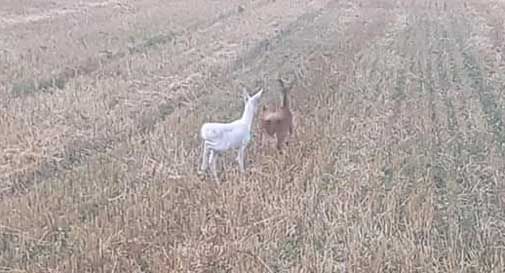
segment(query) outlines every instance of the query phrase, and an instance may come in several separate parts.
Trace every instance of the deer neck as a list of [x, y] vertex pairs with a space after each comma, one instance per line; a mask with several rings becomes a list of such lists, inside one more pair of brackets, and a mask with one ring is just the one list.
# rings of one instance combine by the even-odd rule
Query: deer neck
[[241, 120], [246, 124], [248, 129], [250, 130], [252, 126], [252, 124], [254, 117], [254, 109], [252, 104], [248, 103], [245, 106], [242, 116]]
[[282, 108], [288, 108], [289, 106], [289, 102], [288, 98], [287, 91], [284, 90], [283, 89], [281, 98], [282, 102]]

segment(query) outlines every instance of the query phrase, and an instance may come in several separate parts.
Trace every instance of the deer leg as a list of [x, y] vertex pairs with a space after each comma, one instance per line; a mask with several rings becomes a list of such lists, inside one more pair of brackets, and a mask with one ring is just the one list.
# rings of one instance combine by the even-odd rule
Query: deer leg
[[262, 125], [259, 129], [259, 146], [262, 148], [266, 147], [265, 146], [265, 129]]
[[[289, 121], [288, 130], [289, 134], [289, 138], [292, 138], [293, 136], [293, 121], [291, 120]], [[289, 145], [289, 141], [290, 140], [286, 141], [286, 145]]]
[[208, 159], [209, 148], [206, 142], [203, 143], [202, 161], [201, 170], [202, 172], [206, 170], [208, 168], [209, 158]]
[[245, 149], [246, 147], [247, 146], [243, 145], [239, 148], [237, 159], [237, 160], [239, 164], [240, 171], [242, 174], [245, 173], [244, 160]]
[[279, 151], [281, 150], [282, 146], [282, 145], [284, 142], [286, 138], [286, 133], [284, 132], [278, 132], [277, 135], [277, 142], [276, 146]]
[[209, 161], [212, 173], [214, 178], [219, 185], [219, 180], [217, 175], [216, 164], [216, 159], [217, 155], [215, 151], [211, 150], [210, 153]]
[[281, 151], [282, 146], [281, 148], [281, 141], [280, 143], [279, 139], [277, 139], [276, 147], [278, 151]]
[[260, 127], [259, 130], [259, 135], [258, 139], [259, 139], [258, 143], [260, 147], [263, 147], [263, 128]]

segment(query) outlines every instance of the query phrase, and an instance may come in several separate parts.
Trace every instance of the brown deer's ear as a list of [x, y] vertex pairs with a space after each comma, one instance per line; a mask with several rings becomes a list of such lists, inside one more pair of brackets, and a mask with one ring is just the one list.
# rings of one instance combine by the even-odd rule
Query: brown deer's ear
[[280, 77], [278, 77], [278, 81], [280, 84], [282, 91], [285, 92], [289, 91], [293, 88], [295, 81], [295, 79], [293, 79], [287, 82], [287, 84], [286, 85], [286, 81]]
[[277, 79], [282, 89], [285, 89], [285, 84], [282, 78], [279, 76], [278, 79]]

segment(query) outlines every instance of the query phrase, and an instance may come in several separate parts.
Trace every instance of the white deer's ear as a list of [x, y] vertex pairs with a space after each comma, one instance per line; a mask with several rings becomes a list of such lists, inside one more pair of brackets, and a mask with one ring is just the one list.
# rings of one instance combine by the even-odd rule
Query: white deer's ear
[[251, 98], [248, 94], [246, 89], [244, 87], [243, 92], [243, 96], [244, 102], [246, 102]]
[[263, 89], [262, 87], [259, 92], [258, 92], [252, 97], [255, 99], [256, 99], [260, 98], [264, 90]]

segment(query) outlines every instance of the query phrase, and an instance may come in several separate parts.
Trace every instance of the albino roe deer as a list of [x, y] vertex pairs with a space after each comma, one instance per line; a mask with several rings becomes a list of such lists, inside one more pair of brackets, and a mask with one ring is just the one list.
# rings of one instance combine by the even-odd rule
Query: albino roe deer
[[238, 149], [238, 155], [236, 159], [238, 161], [241, 173], [245, 173], [244, 162], [244, 157], [246, 148], [251, 138], [251, 129], [253, 120], [256, 113], [263, 90], [263, 88], [252, 97], [248, 95], [246, 90], [244, 88], [243, 93], [245, 105], [243, 113], [241, 118], [229, 123], [219, 123], [215, 122], [209, 123], [204, 123], [200, 130], [200, 136], [203, 141], [203, 149], [201, 171], [204, 172], [208, 167], [208, 163], [210, 165], [212, 173], [217, 182], [219, 183], [216, 170], [216, 159], [219, 153], [232, 149]]
[[286, 138], [293, 133], [293, 116], [289, 108], [288, 91], [293, 87], [293, 82], [291, 82], [290, 86], [286, 87], [283, 80], [280, 77], [278, 80], [281, 86], [282, 104], [280, 108], [276, 110], [269, 110], [263, 105], [263, 113], [260, 119], [260, 125], [263, 130], [271, 137], [275, 136], [277, 138], [277, 142], [276, 146], [279, 151], [283, 143], [289, 144], [285, 142]]

